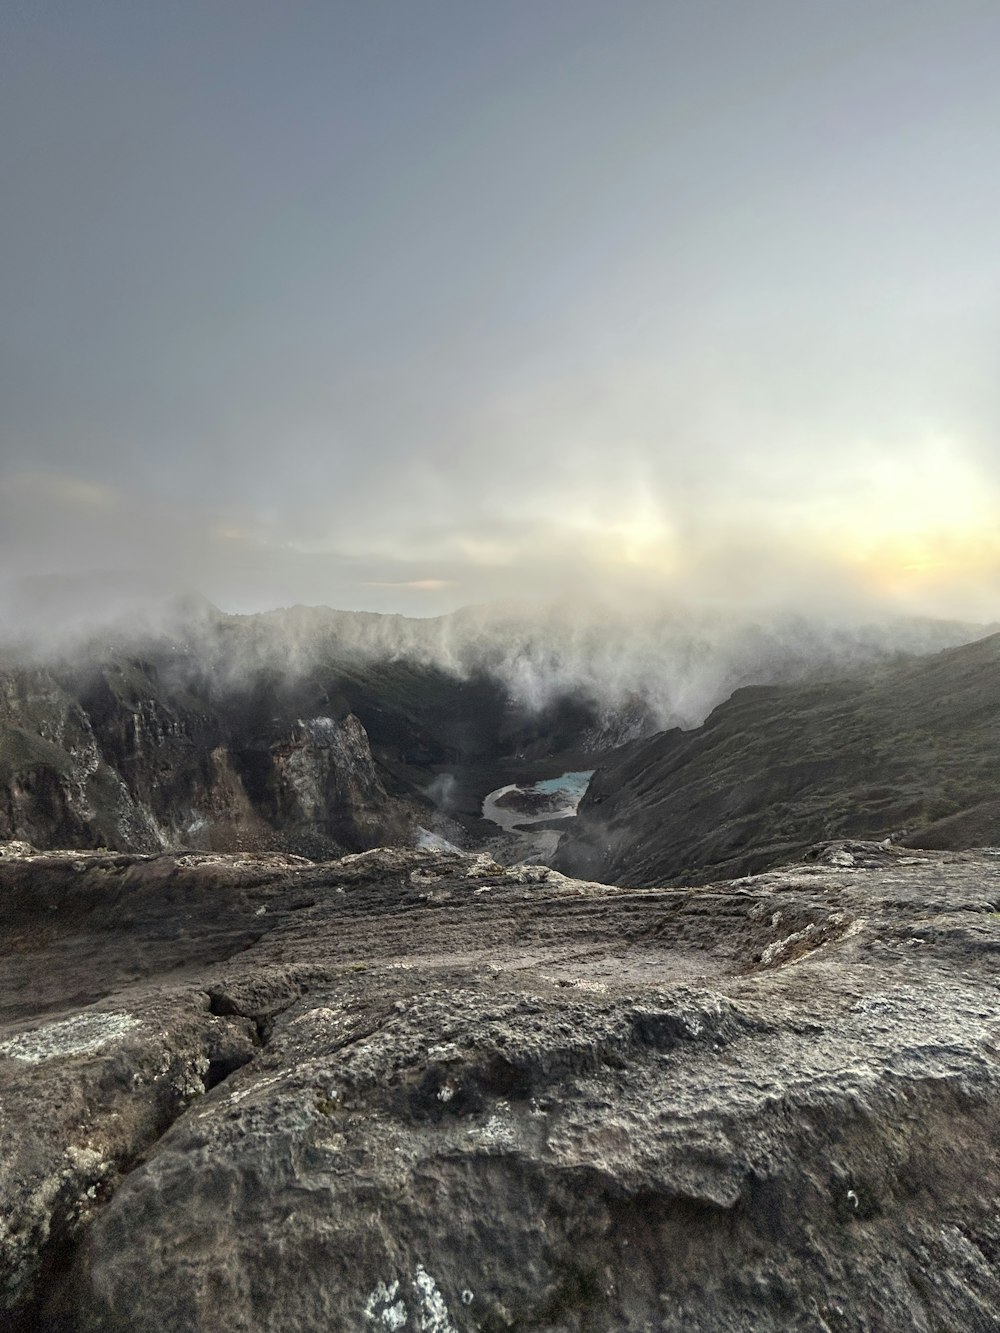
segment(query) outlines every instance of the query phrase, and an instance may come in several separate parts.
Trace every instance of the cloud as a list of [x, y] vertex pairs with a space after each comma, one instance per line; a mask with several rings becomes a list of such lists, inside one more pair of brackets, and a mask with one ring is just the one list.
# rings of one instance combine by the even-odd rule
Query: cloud
[[368, 580], [364, 582], [364, 587], [391, 588], [427, 592], [435, 592], [453, 586], [454, 581], [443, 579], [412, 579], [408, 580]]
[[687, 459], [680, 487], [669, 486], [670, 466], [625, 449], [616, 462], [586, 450], [561, 474], [545, 467], [463, 502], [461, 493], [444, 492], [435, 508], [407, 514], [391, 491], [369, 528], [334, 517], [321, 541], [302, 540], [296, 511], [220, 510], [96, 484], [63, 472], [20, 473], [0, 480], [0, 558], [9, 572], [49, 575], [126, 575], [149, 586], [196, 589], [229, 609], [248, 610], [299, 602], [431, 614], [485, 601], [605, 601], [650, 606], [678, 600], [693, 604], [838, 612], [863, 604], [906, 613], [993, 619], [1000, 601], [1000, 486], [974, 450], [939, 434], [905, 445], [864, 440], [827, 456], [811, 477], [797, 456], [789, 457], [784, 477], [773, 454], [759, 474], [720, 470], [717, 458]]
[[718, 42], [716, 6], [576, 6], [469, 6], [399, 14], [389, 29], [371, 6], [318, 6], [285, 25], [223, 18], [190, 41], [195, 4], [162, 5], [156, 23], [122, 18], [95, 40], [86, 7], [57, 32], [29, 6], [0, 79], [9, 224], [0, 263], [4, 291], [0, 492], [0, 557], [9, 577], [87, 575], [109, 585], [190, 586], [239, 611], [300, 602], [434, 615], [464, 604], [505, 599], [838, 610], [861, 606], [993, 619], [998, 605], [1000, 475], [995, 228], [1000, 186], [990, 171], [997, 120], [996, 15], [985, 5], [891, 4], [880, 18], [861, 0], [804, 7], [785, 0], [728, 8], [732, 41]]

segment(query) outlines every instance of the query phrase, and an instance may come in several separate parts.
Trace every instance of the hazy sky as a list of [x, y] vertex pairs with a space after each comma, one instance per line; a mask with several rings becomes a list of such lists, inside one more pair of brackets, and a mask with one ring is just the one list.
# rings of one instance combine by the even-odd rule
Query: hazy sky
[[414, 0], [26, 2], [3, 5], [0, 40], [0, 557], [7, 575], [128, 571], [198, 588], [234, 610], [302, 601], [430, 614], [462, 603], [588, 589], [772, 600], [884, 594], [901, 607], [990, 618], [1000, 615], [1000, 4], [970, 0]]

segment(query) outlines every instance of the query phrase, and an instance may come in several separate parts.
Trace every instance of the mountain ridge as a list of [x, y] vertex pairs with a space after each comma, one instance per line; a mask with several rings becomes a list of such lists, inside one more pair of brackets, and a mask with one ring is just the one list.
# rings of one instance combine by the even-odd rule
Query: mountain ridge
[[867, 674], [819, 683], [752, 686], [737, 691], [695, 730], [675, 729], [636, 743], [596, 773], [578, 809], [576, 822], [560, 843], [555, 862], [564, 872], [619, 883], [698, 882], [753, 873], [801, 853], [809, 844], [827, 837], [878, 837], [919, 845], [925, 835], [933, 845], [970, 846], [1000, 840], [1000, 825], [991, 820], [991, 803], [1000, 781], [1000, 635], [995, 635], [901, 665], [873, 668]]

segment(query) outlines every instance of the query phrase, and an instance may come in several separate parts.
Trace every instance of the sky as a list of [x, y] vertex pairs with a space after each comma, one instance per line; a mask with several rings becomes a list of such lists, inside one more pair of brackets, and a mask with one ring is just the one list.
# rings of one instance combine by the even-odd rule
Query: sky
[[0, 566], [8, 580], [66, 577], [195, 588], [231, 611], [303, 603], [428, 615], [479, 602], [585, 597], [776, 605], [876, 603], [908, 612], [989, 620], [1000, 617], [1000, 84], [1000, 7], [992, 0], [365, 0], [361, 2], [33, 0], [4, 6], [0, 29]]

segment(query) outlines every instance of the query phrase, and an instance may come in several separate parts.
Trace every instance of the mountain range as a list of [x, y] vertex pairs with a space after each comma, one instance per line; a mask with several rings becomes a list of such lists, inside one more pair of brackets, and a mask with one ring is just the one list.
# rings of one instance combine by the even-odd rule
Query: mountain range
[[[648, 790], [670, 782], [658, 756], [696, 742], [679, 739], [739, 687], [766, 681], [780, 701], [783, 686], [850, 696], [855, 685], [827, 682], [869, 671], [906, 671], [915, 651], [968, 641], [976, 628], [946, 621], [836, 626], [792, 617], [761, 623], [676, 611], [645, 619], [560, 608], [547, 617], [511, 610], [469, 610], [431, 621], [302, 607], [247, 616], [227, 615], [202, 599], [187, 598], [101, 627], [11, 641], [0, 652], [0, 836], [44, 847], [96, 847], [148, 853], [167, 849], [288, 851], [319, 858], [387, 843], [411, 845], [425, 827], [468, 846], [484, 835], [477, 821], [484, 794], [508, 781], [559, 774], [562, 768], [602, 768], [562, 857], [582, 867], [593, 862], [604, 815], [610, 816], [608, 847], [633, 816], [642, 819]], [[749, 737], [766, 724], [764, 695], [737, 694], [722, 716]], [[733, 838], [799, 845], [795, 834], [737, 827], [728, 821]], [[926, 813], [955, 814], [962, 802], [932, 787], [925, 795]], [[793, 757], [805, 782], [809, 755], [825, 744], [820, 725]], [[651, 874], [699, 871], [695, 859], [647, 866]], [[599, 863], [611, 874], [620, 873], [616, 850]], [[733, 781], [745, 781], [737, 762]]]

